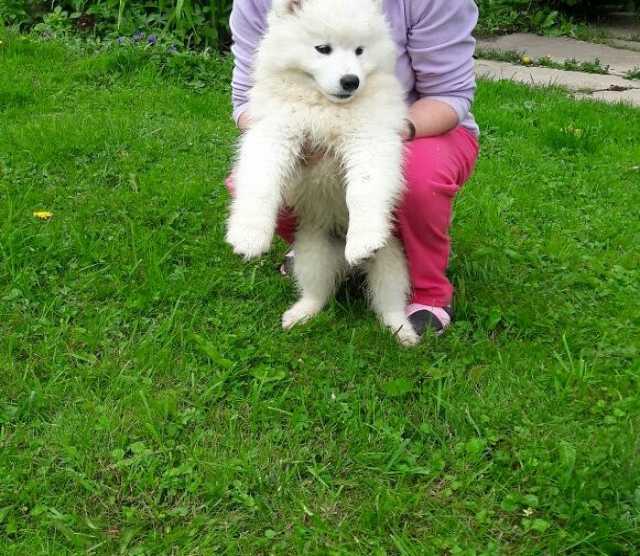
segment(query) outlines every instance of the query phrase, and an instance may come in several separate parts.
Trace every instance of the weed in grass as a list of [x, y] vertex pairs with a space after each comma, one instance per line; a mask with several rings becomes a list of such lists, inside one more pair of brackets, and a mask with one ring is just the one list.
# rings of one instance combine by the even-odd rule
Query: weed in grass
[[489, 49], [477, 48], [475, 52], [475, 58], [513, 63], [514, 64], [521, 64], [524, 56], [523, 52], [512, 50]]
[[608, 74], [610, 65], [603, 65], [597, 57], [593, 62], [587, 61], [578, 61], [574, 58], [565, 60], [561, 65], [561, 68], [569, 71], [578, 71], [586, 73], [601, 74]]
[[628, 79], [640, 79], [640, 67], [634, 67], [634, 68], [628, 71], [625, 76]]

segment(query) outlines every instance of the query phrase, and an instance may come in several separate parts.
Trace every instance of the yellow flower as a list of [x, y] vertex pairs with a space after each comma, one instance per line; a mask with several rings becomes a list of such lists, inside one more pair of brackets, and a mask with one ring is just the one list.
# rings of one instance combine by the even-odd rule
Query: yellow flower
[[34, 217], [40, 220], [44, 220], [45, 221], [50, 219], [53, 217], [53, 213], [49, 211], [34, 211], [33, 214]]

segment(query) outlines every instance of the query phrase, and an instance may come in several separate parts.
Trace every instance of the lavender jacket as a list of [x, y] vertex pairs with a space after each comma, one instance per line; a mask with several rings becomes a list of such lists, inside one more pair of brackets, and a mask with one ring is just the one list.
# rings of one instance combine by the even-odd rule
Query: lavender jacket
[[[474, 0], [384, 0], [384, 11], [391, 26], [394, 41], [398, 51], [396, 74], [405, 89], [407, 102], [411, 103], [420, 98], [427, 97], [447, 103], [457, 112], [460, 124], [477, 135], [478, 127], [470, 111], [475, 91], [475, 81], [473, 56], [475, 43], [472, 33], [478, 19], [478, 11]], [[248, 100], [248, 92], [252, 85], [252, 63], [255, 50], [266, 28], [266, 19], [272, 0], [234, 0], [230, 20], [230, 24], [233, 40], [232, 51], [235, 58], [232, 86], [233, 115], [235, 121], [246, 108]]]

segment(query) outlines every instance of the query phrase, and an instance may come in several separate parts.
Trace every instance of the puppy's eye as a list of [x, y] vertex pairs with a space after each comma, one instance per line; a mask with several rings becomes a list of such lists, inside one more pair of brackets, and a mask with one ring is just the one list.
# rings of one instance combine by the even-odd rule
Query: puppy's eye
[[316, 51], [320, 53], [320, 54], [327, 55], [331, 54], [332, 50], [332, 48], [329, 44], [325, 44], [323, 45], [319, 45], [315, 47]]
[[357, 56], [361, 56], [363, 54], [364, 50], [364, 48], [362, 47], [358, 47], [357, 49], [356, 47], [355, 53]]

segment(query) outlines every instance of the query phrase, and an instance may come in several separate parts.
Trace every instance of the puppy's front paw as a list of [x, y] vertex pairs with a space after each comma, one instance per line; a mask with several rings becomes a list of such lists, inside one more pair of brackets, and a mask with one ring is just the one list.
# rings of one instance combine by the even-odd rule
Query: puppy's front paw
[[365, 261], [375, 254], [375, 252], [385, 245], [389, 236], [389, 231], [384, 228], [380, 230], [371, 229], [352, 233], [351, 231], [347, 234], [347, 238], [345, 250], [345, 256], [347, 263], [351, 266], [355, 266]]
[[284, 330], [289, 330], [295, 325], [304, 323], [317, 314], [321, 310], [322, 305], [311, 300], [301, 299], [282, 315], [282, 326]]
[[244, 257], [247, 260], [260, 256], [268, 251], [272, 242], [273, 232], [272, 227], [264, 223], [256, 222], [246, 222], [244, 223], [231, 219], [228, 226], [226, 237], [227, 242], [233, 249], [234, 253]]

